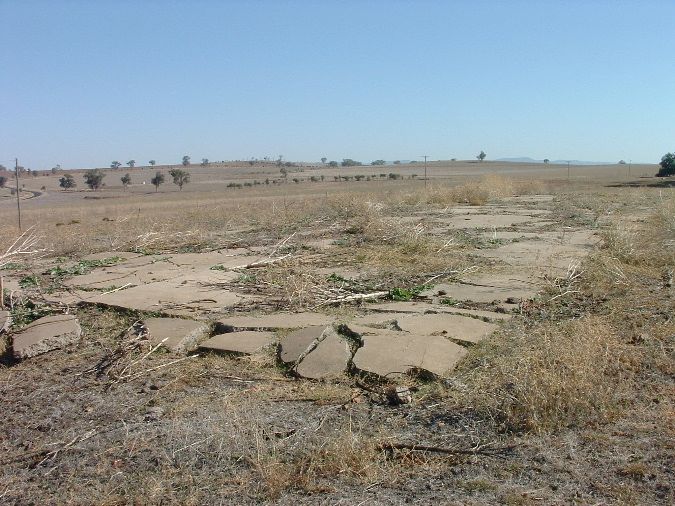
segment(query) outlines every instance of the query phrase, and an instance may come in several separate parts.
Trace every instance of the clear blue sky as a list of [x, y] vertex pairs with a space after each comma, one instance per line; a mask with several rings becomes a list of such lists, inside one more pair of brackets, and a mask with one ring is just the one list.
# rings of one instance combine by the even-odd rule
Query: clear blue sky
[[471, 158], [483, 148], [490, 158], [517, 156], [558, 159], [658, 161], [663, 153], [675, 150], [675, 0], [390, 1], [262, 1], [62, 1], [0, 0], [0, 164], [19, 157], [23, 165], [33, 168], [107, 166], [111, 160], [174, 163], [184, 154], [216, 160], [284, 155], [286, 160], [351, 159], [411, 159], [427, 153], [432, 159]]

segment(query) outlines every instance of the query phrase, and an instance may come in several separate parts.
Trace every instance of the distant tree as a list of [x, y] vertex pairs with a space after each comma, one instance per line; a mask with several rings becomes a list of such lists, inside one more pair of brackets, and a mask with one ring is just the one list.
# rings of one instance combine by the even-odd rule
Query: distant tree
[[59, 180], [59, 186], [65, 190], [68, 189], [76, 187], [76, 183], [74, 178], [72, 175], [68, 174], [64, 174]]
[[118, 169], [122, 164], [118, 161], [112, 161], [110, 165], [111, 168], [114, 169]]
[[327, 158], [326, 157], [322, 157], [321, 160], [322, 164], [326, 165], [325, 164], [327, 160]]
[[5, 176], [0, 176], [0, 188], [5, 188], [6, 184], [8, 180], [9, 179]]
[[150, 165], [154, 167], [156, 165], [156, 161], [153, 159], [148, 162], [149, 164]]
[[340, 164], [344, 167], [361, 166], [362, 164], [363, 163], [350, 159], [343, 159], [342, 163]]
[[395, 165], [400, 165], [401, 163], [401, 161], [400, 160], [396, 160], [392, 163]]
[[661, 159], [660, 164], [661, 168], [657, 174], [657, 177], [662, 177], [671, 176], [675, 175], [675, 153], [668, 152]]
[[57, 164], [57, 165], [51, 168], [52, 175], [53, 174], [57, 174], [61, 169], [61, 168], [60, 164]]
[[283, 163], [283, 155], [278, 155], [278, 157], [276, 161], [277, 166], [281, 166]]
[[385, 165], [386, 163], [386, 161], [384, 160], [375, 160], [371, 162], [371, 165], [376, 166]]
[[544, 164], [547, 164], [551, 161], [547, 158], [543, 160]]
[[327, 164], [331, 167], [338, 167], [339, 165], [337, 161], [331, 161]]
[[181, 169], [173, 169], [169, 171], [169, 173], [173, 179], [174, 184], [178, 186], [181, 191], [184, 184], [189, 183], [190, 179], [190, 175], [188, 172]]
[[190, 158], [188, 155], [184, 155], [182, 159], [182, 165], [185, 166], [189, 166], [190, 164]]
[[165, 182], [165, 176], [159, 171], [157, 171], [155, 175], [151, 180], [151, 184], [155, 185], [156, 191], [157, 193], [159, 186]]
[[135, 165], [136, 161], [132, 159], [125, 163], [131, 168], [133, 168]]
[[626, 164], [625, 160], [621, 159], [623, 160], [619, 160], [618, 164], [623, 165], [624, 165]]
[[481, 151], [476, 157], [478, 160], [482, 162], [486, 157], [486, 156], [485, 152], [481, 150]]
[[95, 191], [99, 190], [103, 185], [103, 180], [106, 174], [102, 170], [98, 169], [90, 169], [85, 172], [84, 176], [85, 184], [91, 189]]
[[129, 184], [131, 184], [131, 177], [129, 173], [128, 173], [121, 177], [121, 181], [123, 185], [125, 192]]
[[288, 174], [288, 169], [286, 167], [282, 166], [281, 165], [280, 172], [284, 178], [287, 178]]
[[6, 167], [4, 165], [0, 164], [0, 171], [7, 171]]
[[210, 161], [206, 158], [202, 158], [201, 164], [199, 165], [204, 166], [208, 166], [209, 162]]

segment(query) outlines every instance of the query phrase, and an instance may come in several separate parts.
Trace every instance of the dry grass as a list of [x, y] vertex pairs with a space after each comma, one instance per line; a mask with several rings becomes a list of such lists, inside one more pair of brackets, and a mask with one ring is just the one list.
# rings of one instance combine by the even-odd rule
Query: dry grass
[[516, 328], [482, 345], [464, 365], [465, 380], [472, 386], [465, 402], [479, 411], [486, 412], [509, 430], [537, 432], [607, 420], [616, 412], [624, 389], [628, 387], [624, 365], [628, 358], [627, 351], [608, 324], [599, 318], [589, 317], [578, 321], [545, 325], [536, 329]]

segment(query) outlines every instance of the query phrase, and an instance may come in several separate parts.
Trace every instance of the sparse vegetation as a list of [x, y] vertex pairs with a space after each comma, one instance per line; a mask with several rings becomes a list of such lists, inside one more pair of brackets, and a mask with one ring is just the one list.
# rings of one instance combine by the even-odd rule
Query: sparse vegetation
[[165, 182], [165, 178], [164, 174], [159, 171], [157, 171], [155, 175], [151, 180], [151, 185], [152, 183], [155, 187], [157, 193], [159, 186]]

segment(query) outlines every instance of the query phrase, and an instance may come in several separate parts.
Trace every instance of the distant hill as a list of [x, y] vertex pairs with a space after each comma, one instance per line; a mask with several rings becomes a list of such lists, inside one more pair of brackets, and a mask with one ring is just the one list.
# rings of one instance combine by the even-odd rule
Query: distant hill
[[[515, 163], [544, 163], [544, 161], [542, 160], [533, 159], [529, 157], [515, 157], [511, 158], [500, 158], [495, 160], [499, 161]], [[576, 160], [569, 160], [569, 162], [572, 165], [607, 165], [613, 162], [599, 162]], [[555, 164], [567, 164], [568, 160], [552, 160], [548, 163]]]

